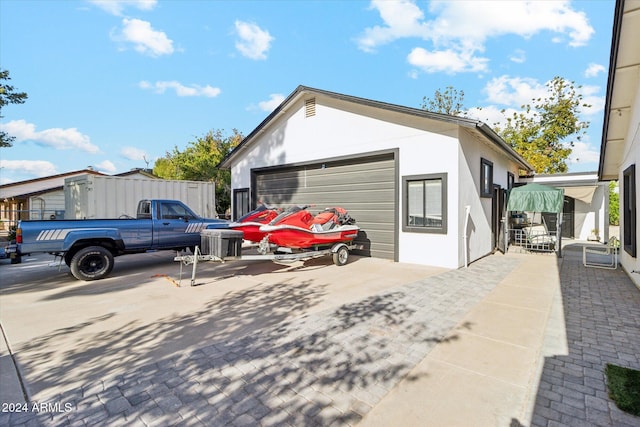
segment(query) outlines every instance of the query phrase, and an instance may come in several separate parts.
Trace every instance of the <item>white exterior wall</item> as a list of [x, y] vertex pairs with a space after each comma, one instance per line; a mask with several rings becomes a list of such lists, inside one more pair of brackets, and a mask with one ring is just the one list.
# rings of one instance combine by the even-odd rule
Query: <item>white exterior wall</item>
[[[448, 231], [447, 235], [399, 232], [399, 262], [405, 262], [443, 266], [451, 268], [457, 268], [457, 229], [455, 219], [457, 215], [457, 138], [432, 133], [411, 127], [400, 125], [329, 107], [318, 103], [315, 116], [306, 118], [300, 104], [299, 109], [289, 116], [287, 120], [275, 123], [269, 132], [254, 142], [253, 147], [232, 169], [232, 189], [250, 187], [250, 170], [254, 168], [312, 161], [341, 156], [351, 156], [400, 147], [399, 160], [399, 180], [401, 176], [448, 172]], [[399, 195], [400, 218], [402, 218], [402, 189]], [[435, 148], [429, 149], [429, 144]]]
[[[382, 150], [399, 148], [399, 190], [398, 261], [403, 262], [457, 268], [464, 265], [464, 253], [461, 229], [464, 225], [464, 205], [471, 205], [472, 225], [470, 240], [471, 247], [469, 263], [491, 252], [491, 199], [479, 199], [480, 157], [484, 157], [494, 163], [494, 181], [506, 189], [508, 169], [518, 177], [518, 167], [503, 154], [468, 133], [463, 134], [465, 150], [461, 150], [458, 141], [458, 125], [443, 123], [432, 123], [441, 128], [438, 134], [409, 125], [402, 125], [317, 103], [315, 116], [306, 118], [302, 103], [298, 102], [269, 124], [269, 130], [258, 136], [236, 164], [231, 167], [232, 189], [251, 187], [251, 169], [314, 161], [343, 156], [354, 156]], [[447, 173], [447, 234], [411, 233], [402, 231], [403, 203], [402, 176]], [[421, 121], [419, 126], [424, 126], [425, 121]]]
[[587, 240], [592, 233], [592, 230], [597, 229], [601, 241], [607, 241], [609, 237], [608, 234], [609, 221], [608, 214], [608, 192], [609, 190], [607, 182], [601, 182], [596, 189], [590, 204], [583, 202], [575, 198], [574, 223], [574, 237], [578, 240]]
[[[450, 268], [460, 267], [457, 260], [459, 227], [457, 222], [458, 214], [459, 183], [458, 174], [458, 142], [457, 138], [433, 134], [424, 134], [419, 140], [406, 142], [400, 146], [399, 177], [400, 182], [399, 203], [399, 255], [398, 260], [401, 262], [440, 266]], [[447, 173], [447, 234], [439, 234], [403, 232], [402, 227], [404, 191], [402, 187], [402, 177], [412, 175], [434, 174]], [[436, 147], [429, 150], [427, 144]]]
[[[481, 159], [483, 158], [493, 163], [493, 183], [506, 190], [508, 186], [507, 172], [512, 172], [517, 183], [518, 175], [518, 165], [503, 154], [487, 144], [480, 141], [468, 132], [462, 132], [460, 140], [460, 164], [459, 169], [460, 181], [458, 190], [460, 194], [457, 222], [461, 231], [460, 238], [460, 250], [458, 256], [458, 266], [463, 266], [465, 261], [465, 250], [468, 256], [467, 262], [471, 262], [485, 256], [493, 250], [492, 232], [491, 227], [492, 198], [480, 197]], [[470, 206], [470, 217], [466, 231], [464, 230], [465, 212], [465, 206]], [[464, 246], [464, 238], [466, 232], [468, 250]]]
[[[623, 173], [630, 165], [635, 164], [636, 168], [635, 194], [636, 206], [640, 200], [640, 85], [637, 86], [631, 114], [630, 124], [625, 139], [625, 144], [624, 153], [619, 175], [620, 191], [621, 196], [620, 201], [620, 224], [621, 236], [623, 239], [624, 222], [624, 216], [622, 211], [624, 204], [622, 198], [624, 192], [622, 187], [623, 183]], [[640, 256], [631, 257], [624, 249], [620, 249], [620, 261], [623, 267], [636, 286], [640, 286]], [[640, 221], [636, 220], [636, 236], [640, 235]], [[637, 212], [640, 212], [637, 206]], [[640, 239], [637, 243], [640, 243]]]

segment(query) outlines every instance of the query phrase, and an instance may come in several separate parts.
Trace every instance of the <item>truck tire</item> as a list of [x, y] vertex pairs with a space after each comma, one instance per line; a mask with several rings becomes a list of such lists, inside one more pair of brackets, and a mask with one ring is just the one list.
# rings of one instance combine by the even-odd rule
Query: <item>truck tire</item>
[[108, 275], [113, 268], [114, 260], [112, 253], [104, 247], [98, 246], [90, 246], [80, 250], [71, 258], [70, 269], [73, 276], [80, 280], [89, 281], [101, 279]]

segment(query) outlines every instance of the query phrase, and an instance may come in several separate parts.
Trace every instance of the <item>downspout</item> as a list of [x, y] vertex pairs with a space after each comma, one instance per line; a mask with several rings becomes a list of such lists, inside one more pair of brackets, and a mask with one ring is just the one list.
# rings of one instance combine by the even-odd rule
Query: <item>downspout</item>
[[467, 233], [468, 227], [468, 223], [470, 216], [470, 206], [466, 204], [465, 209], [465, 215], [463, 232], [464, 260], [464, 265], [466, 269], [468, 266], [468, 254], [469, 250], [468, 243], [468, 237]]

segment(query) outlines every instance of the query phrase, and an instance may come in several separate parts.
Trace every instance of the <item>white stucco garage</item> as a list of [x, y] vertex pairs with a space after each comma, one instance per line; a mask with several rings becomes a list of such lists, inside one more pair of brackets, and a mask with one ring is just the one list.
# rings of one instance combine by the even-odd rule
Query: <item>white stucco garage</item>
[[506, 191], [517, 181], [521, 171], [529, 174], [533, 169], [491, 129], [482, 122], [300, 86], [242, 141], [220, 166], [231, 170], [232, 215], [235, 219], [262, 202], [284, 206], [295, 204], [315, 204], [318, 210], [334, 205], [346, 207], [364, 232], [358, 239], [365, 244], [366, 254], [402, 262], [458, 268], [493, 251], [499, 243], [498, 235]]

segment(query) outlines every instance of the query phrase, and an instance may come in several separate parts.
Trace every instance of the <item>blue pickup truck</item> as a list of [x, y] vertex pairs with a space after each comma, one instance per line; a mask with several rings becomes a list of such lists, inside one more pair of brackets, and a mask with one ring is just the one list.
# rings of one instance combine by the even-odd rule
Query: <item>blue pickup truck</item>
[[141, 200], [138, 205], [136, 217], [122, 217], [118, 219], [43, 220], [24, 220], [19, 222], [16, 232], [16, 244], [10, 250], [13, 263], [18, 263], [22, 254], [41, 253], [50, 253], [63, 259], [77, 279], [87, 281], [101, 279], [110, 273], [114, 264], [114, 257], [127, 254], [140, 253], [152, 250], [177, 250], [191, 249], [200, 244], [200, 231], [209, 228], [227, 228], [229, 223], [225, 220], [201, 218], [182, 202], [174, 200]]

